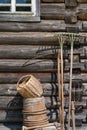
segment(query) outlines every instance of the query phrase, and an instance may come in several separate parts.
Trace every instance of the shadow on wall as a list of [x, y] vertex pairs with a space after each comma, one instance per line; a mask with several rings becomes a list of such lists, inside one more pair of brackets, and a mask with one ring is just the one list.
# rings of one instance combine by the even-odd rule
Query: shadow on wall
[[5, 112], [6, 112], [5, 121], [5, 123], [3, 124], [6, 128], [6, 130], [21, 130], [22, 128], [22, 123], [23, 125], [22, 120], [23, 119], [22, 112], [22, 105], [23, 107], [22, 96], [21, 98], [18, 94], [8, 103], [7, 108]]

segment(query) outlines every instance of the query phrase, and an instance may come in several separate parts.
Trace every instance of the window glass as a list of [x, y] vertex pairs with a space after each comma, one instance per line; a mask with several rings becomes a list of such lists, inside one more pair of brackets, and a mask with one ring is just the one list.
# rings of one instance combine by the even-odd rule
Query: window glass
[[0, 0], [0, 3], [11, 3], [11, 0]]
[[31, 3], [31, 0], [16, 0], [16, 3], [20, 4], [24, 4]]
[[10, 11], [10, 7], [5, 6], [7, 7], [3, 6], [5, 7], [0, 7], [0, 11]]
[[28, 12], [31, 11], [31, 7], [16, 7], [16, 11]]

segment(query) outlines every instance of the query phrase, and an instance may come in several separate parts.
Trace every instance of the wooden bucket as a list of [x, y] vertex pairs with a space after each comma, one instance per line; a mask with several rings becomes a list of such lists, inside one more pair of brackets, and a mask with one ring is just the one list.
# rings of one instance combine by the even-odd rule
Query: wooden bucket
[[44, 97], [39, 97], [37, 98], [31, 98], [23, 99], [23, 109], [24, 111], [28, 111], [28, 113], [34, 113], [41, 112], [45, 110], [46, 112], [45, 99]]
[[42, 125], [48, 123], [47, 112], [46, 113], [45, 101], [44, 97], [39, 97], [37, 98], [28, 98], [23, 100], [23, 122], [25, 126], [29, 127], [38, 125]]
[[43, 91], [41, 83], [38, 81], [40, 80], [38, 80], [32, 75], [26, 75], [22, 77], [21, 77], [18, 82], [17, 85], [17, 91], [25, 98], [31, 98], [40, 97], [42, 95]]

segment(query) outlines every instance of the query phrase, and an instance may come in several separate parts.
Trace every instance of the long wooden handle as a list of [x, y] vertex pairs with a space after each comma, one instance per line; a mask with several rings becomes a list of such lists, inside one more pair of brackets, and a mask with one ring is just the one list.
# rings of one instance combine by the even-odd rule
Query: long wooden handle
[[71, 56], [70, 60], [71, 58], [70, 67], [70, 80], [69, 93], [69, 105], [68, 118], [68, 130], [70, 130], [70, 121], [71, 109], [71, 103], [72, 91], [72, 73], [73, 61], [73, 43], [71, 43]]
[[[57, 73], [58, 85], [58, 96], [61, 101], [61, 88], [60, 75], [61, 77], [60, 70], [61, 70], [60, 66], [61, 68], [60, 63], [60, 53], [58, 53], [57, 62], [57, 66], [58, 64], [57, 70], [58, 72]], [[59, 111], [59, 121], [61, 124], [61, 106], [60, 104]]]
[[72, 130], [75, 130], [75, 112], [74, 101], [72, 101]]
[[63, 77], [64, 79], [63, 70], [63, 44], [61, 44], [61, 91], [62, 101], [61, 112], [62, 110], [61, 117], [61, 129], [64, 130], [64, 84]]

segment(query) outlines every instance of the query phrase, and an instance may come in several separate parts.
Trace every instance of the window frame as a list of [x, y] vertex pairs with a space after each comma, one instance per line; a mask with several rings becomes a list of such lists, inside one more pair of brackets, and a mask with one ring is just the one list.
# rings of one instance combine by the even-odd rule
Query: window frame
[[13, 8], [12, 7], [11, 11], [7, 12], [2, 11], [4, 12], [1, 11], [0, 14], [0, 21], [14, 21], [12, 22], [21, 21], [26, 22], [31, 21], [29, 22], [36, 21], [36, 22], [40, 21], [40, 0], [32, 0], [32, 11], [30, 12], [23, 12], [25, 11], [21, 12], [17, 11], [19, 12], [15, 12], [14, 0], [12, 0], [11, 5]]

